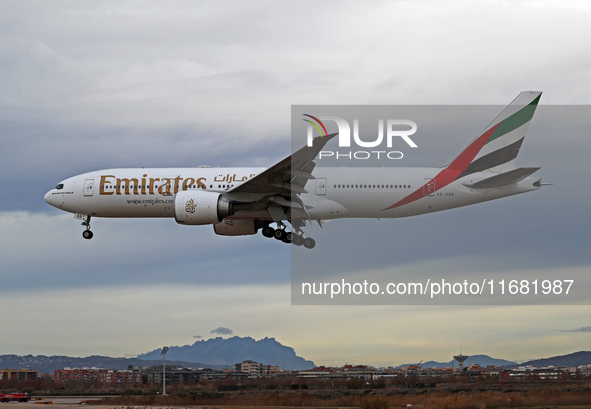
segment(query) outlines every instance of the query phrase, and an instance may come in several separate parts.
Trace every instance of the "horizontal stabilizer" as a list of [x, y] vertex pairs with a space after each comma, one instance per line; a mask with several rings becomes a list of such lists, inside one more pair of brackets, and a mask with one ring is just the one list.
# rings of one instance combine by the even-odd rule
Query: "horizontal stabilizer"
[[464, 185], [470, 188], [479, 189], [490, 188], [494, 188], [516, 183], [524, 179], [540, 169], [539, 167], [534, 167], [530, 168], [519, 168], [493, 176], [473, 183], [465, 182]]

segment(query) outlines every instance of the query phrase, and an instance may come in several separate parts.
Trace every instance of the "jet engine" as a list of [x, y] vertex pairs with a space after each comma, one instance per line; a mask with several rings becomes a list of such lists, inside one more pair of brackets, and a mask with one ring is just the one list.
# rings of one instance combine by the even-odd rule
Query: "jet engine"
[[175, 218], [176, 222], [180, 224], [191, 225], [202, 225], [219, 223], [223, 218], [232, 215], [232, 204], [229, 200], [218, 193], [199, 190], [188, 190], [179, 192], [175, 196], [174, 200]]

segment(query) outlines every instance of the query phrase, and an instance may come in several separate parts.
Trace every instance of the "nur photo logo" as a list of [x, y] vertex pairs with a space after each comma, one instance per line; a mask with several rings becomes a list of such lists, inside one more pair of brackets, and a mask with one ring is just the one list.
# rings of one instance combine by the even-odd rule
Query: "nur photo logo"
[[[329, 133], [324, 122], [329, 121], [335, 124], [337, 128], [339, 148], [351, 148], [352, 144], [360, 148], [378, 148], [383, 146], [385, 140], [387, 149], [392, 149], [394, 138], [401, 138], [410, 148], [417, 148], [416, 143], [409, 137], [417, 131], [417, 125], [413, 120], [399, 119], [379, 119], [377, 126], [377, 136], [360, 136], [359, 125], [359, 119], [353, 119], [352, 133], [350, 122], [340, 116], [322, 116], [318, 117], [308, 114], [301, 114], [305, 116], [302, 120], [310, 124], [307, 127], [307, 146], [311, 147], [315, 138], [326, 137]], [[318, 154], [318, 159], [330, 157], [334, 159], [344, 158], [365, 160], [370, 158], [377, 159], [387, 158], [392, 159], [402, 159], [404, 155], [401, 151], [387, 150], [369, 150], [329, 151], [323, 150]]]

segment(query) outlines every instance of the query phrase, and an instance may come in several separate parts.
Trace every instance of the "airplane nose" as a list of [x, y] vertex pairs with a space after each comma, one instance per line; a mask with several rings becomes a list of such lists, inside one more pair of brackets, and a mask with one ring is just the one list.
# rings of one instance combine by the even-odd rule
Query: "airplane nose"
[[50, 191], [45, 194], [44, 199], [47, 203], [51, 205], [51, 191]]

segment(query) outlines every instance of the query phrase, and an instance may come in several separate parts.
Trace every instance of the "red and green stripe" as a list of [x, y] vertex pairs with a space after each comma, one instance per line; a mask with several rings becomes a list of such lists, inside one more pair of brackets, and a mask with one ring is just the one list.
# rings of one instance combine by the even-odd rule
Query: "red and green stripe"
[[[450, 165], [435, 176], [435, 189], [433, 193], [448, 185], [456, 180], [469, 174], [488, 169], [502, 164], [514, 159], [523, 140], [523, 138], [512, 144], [497, 150], [474, 161], [477, 155], [485, 145], [507, 134], [529, 122], [532, 118], [538, 103], [541, 95], [538, 95], [535, 99], [523, 108], [490, 128], [469, 145]], [[424, 197], [424, 184], [421, 187], [399, 201], [383, 210], [388, 210], [402, 206], [411, 203]]]

